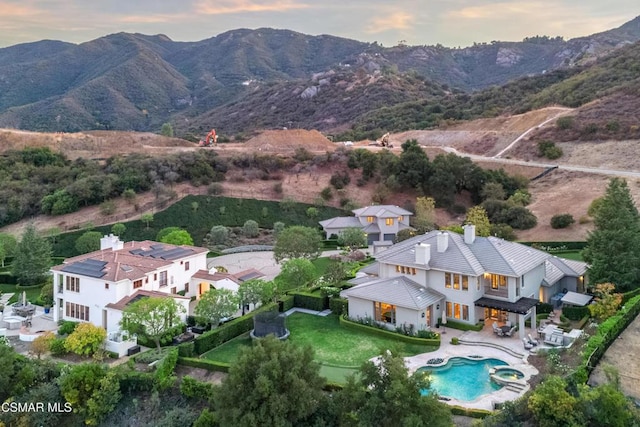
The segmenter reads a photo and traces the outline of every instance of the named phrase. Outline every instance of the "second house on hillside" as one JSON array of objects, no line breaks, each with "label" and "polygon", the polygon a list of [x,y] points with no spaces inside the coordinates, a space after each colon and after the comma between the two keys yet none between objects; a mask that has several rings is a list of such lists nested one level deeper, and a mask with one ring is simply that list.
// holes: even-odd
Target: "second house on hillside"
[{"label": "second house on hillside", "polygon": [[343,230],[354,227],[362,229],[367,235],[367,244],[372,245],[378,242],[393,242],[398,232],[406,228],[410,228],[409,221],[413,213],[397,206],[393,205],[373,205],[368,207],[352,210],[355,216],[351,217],[335,217],[319,222],[326,234],[327,239],[333,236],[339,236]]}]

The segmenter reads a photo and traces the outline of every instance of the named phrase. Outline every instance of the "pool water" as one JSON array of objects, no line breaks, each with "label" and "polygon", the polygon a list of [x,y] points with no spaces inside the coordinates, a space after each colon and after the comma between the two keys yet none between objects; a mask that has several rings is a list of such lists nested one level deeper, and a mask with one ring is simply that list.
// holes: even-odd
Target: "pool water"
[{"label": "pool water", "polygon": [[500,359],[491,359],[473,360],[459,357],[455,357],[448,360],[445,365],[437,367],[433,367],[425,366],[418,369],[422,372],[426,371],[430,372],[430,382],[431,386],[430,390],[424,390],[423,393],[436,392],[439,396],[453,398],[462,401],[472,401],[483,395],[500,389],[502,386],[494,383],[490,380],[489,373],[490,369],[496,366],[503,366],[508,364]]},{"label": "pool water", "polygon": [[523,375],[520,371],[513,369],[502,369],[495,372],[495,375],[501,378],[509,380],[516,380],[524,378],[524,373]]}]

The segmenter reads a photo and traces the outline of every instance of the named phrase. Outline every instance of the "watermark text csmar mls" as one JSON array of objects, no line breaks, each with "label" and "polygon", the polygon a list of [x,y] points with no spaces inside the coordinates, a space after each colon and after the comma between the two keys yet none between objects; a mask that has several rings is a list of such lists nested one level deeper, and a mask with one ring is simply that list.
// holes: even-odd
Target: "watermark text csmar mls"
[{"label": "watermark text csmar mls", "polygon": [[69,413],[73,411],[71,404],[67,402],[64,403],[60,402],[3,402],[0,406],[0,412],[23,413],[46,412],[65,413]]}]

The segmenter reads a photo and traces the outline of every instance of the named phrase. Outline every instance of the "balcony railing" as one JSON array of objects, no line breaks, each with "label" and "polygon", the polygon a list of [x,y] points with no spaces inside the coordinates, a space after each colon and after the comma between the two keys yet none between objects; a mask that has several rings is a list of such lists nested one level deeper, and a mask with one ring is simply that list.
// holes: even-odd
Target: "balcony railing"
[{"label": "balcony railing", "polygon": [[499,287],[496,289],[492,288],[489,284],[484,287],[484,295],[498,297],[507,298],[509,297],[508,288],[506,287]]}]

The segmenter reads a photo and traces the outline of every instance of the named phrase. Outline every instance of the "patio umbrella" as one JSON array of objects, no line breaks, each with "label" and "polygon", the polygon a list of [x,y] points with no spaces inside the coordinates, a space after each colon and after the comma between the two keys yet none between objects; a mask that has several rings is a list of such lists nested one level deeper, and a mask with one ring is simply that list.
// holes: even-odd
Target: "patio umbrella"
[{"label": "patio umbrella", "polygon": [[443,310],[442,313],[442,319],[441,323],[443,326],[443,334],[446,333],[446,322],[447,324],[446,310]]}]

